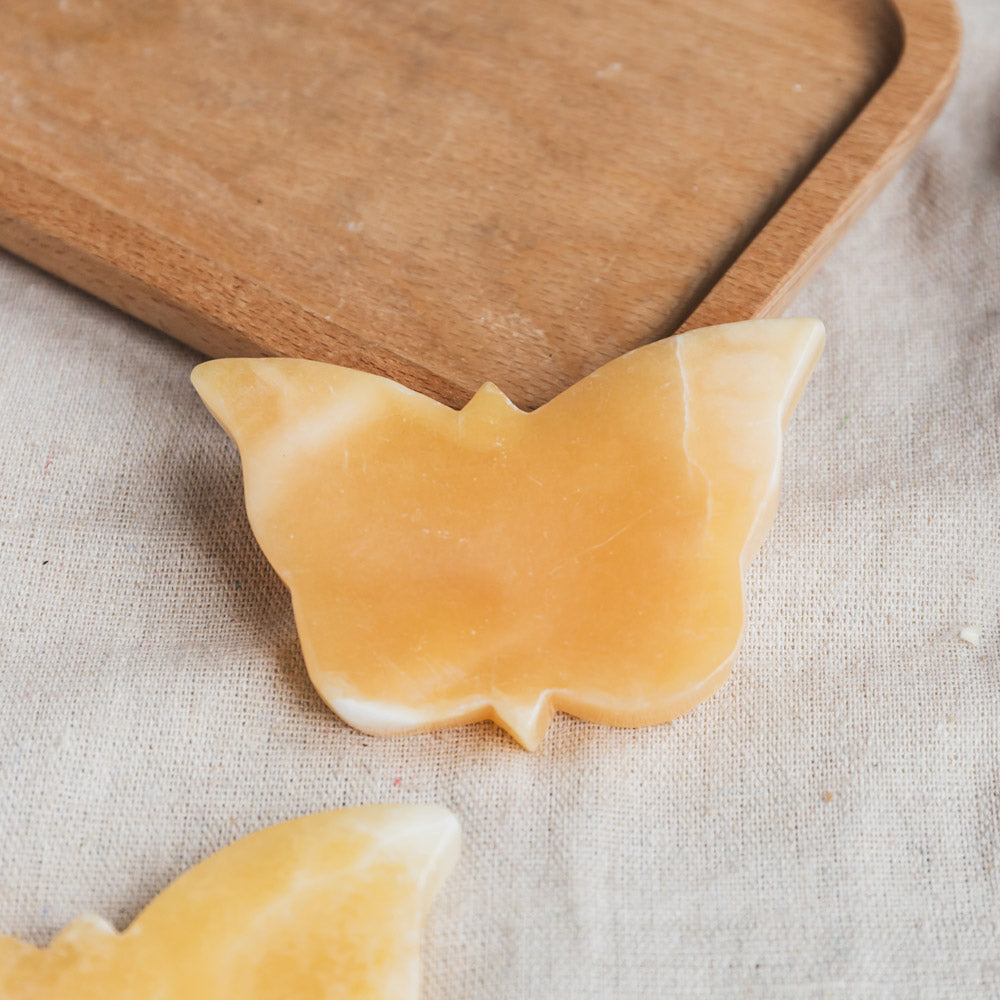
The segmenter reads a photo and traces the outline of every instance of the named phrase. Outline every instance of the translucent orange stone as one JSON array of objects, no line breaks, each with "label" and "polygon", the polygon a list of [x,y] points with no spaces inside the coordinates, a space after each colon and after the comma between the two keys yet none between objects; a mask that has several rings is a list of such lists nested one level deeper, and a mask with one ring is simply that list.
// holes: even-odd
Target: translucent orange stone
[{"label": "translucent orange stone", "polygon": [[727,676],[743,630],[742,570],[770,525],[777,498],[782,431],[822,347],[823,327],[816,320],[771,320],[708,328],[657,342],[613,361],[534,412],[522,413],[494,385],[488,384],[459,412],[380,377],[316,362],[276,359],[208,361],[194,371],[193,384],[242,452],[248,516],[262,549],[291,591],[306,664],[319,694],[349,723],[372,734],[400,733],[493,718],[530,749],[540,742],[556,708],[599,723],[629,726],[667,721],[708,696]]},{"label": "translucent orange stone", "polygon": [[121,935],[99,918],[81,918],[70,925],[44,950],[0,936],[0,996],[6,1000],[328,1000],[354,998],[404,1000],[418,996],[420,927],[437,887],[450,870],[458,853],[458,823],[448,811],[433,806],[375,806],[310,816],[261,831],[235,843],[184,874],[151,903]]}]

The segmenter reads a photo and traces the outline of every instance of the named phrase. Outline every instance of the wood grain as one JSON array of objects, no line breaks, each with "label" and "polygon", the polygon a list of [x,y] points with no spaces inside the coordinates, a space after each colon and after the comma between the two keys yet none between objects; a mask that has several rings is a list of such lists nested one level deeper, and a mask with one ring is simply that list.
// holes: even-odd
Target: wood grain
[{"label": "wood grain", "polygon": [[684,326],[775,313],[916,141],[942,102],[955,71],[959,27],[950,0],[788,0],[581,0],[364,4],[356,0],[10,0],[0,8],[0,244],[211,355],[270,354],[320,358],[380,372],[457,405],[490,378],[522,406],[534,407],[613,356]]}]

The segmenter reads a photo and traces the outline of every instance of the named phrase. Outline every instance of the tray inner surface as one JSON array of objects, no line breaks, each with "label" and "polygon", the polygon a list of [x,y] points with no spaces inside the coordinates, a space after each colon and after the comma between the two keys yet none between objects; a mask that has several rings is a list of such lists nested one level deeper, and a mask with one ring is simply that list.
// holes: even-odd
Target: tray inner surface
[{"label": "tray inner surface", "polygon": [[[522,406],[536,406],[604,361],[674,329],[890,73],[902,44],[898,19],[883,0],[668,0],[445,1],[433,3],[296,0],[7,0],[0,8],[0,155],[126,223],[152,245],[192,252],[203,262],[173,293],[203,301],[220,274],[229,275],[289,305],[286,328],[236,330],[235,345],[351,363],[358,344],[362,363],[405,378],[409,364],[446,380],[453,398],[492,378]],[[227,353],[225,311],[176,326],[137,295],[116,303],[213,353]]]}]

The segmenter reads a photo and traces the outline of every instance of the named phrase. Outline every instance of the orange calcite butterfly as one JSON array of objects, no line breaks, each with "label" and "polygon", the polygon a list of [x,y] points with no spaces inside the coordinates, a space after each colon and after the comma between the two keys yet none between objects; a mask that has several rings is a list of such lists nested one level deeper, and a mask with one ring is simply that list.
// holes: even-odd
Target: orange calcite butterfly
[{"label": "orange calcite butterfly", "polygon": [[648,345],[611,362],[532,413],[522,412],[489,383],[459,412],[378,376],[316,362],[275,359],[209,361],[193,373],[194,386],[242,452],[248,516],[262,549],[290,589],[308,672],[322,696],[345,721],[372,734],[416,731],[492,718],[530,749],[540,742],[556,708],[599,723],[630,726],[668,721],[709,695],[727,676],[743,630],[742,571],[770,525],[778,493],[782,431],[822,347],[823,327],[816,320],[770,320],[701,329]]},{"label": "orange calcite butterfly", "polygon": [[45,950],[12,939],[0,937],[0,996],[6,1000],[332,1000],[338,998],[401,1000],[418,996],[420,926],[438,886],[451,869],[458,852],[458,822],[447,810],[430,806],[376,806],[309,816],[260,831],[228,847],[184,874],[159,895],[121,935],[99,918],[81,918],[65,928]]}]

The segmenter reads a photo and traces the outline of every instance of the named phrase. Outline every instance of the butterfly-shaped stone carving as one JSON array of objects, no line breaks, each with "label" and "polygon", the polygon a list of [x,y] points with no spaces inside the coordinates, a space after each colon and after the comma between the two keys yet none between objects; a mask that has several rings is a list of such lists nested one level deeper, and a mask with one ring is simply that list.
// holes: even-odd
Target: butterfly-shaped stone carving
[{"label": "butterfly-shaped stone carving", "polygon": [[458,822],[450,812],[435,806],[374,806],[309,816],[260,831],[231,845],[185,873],[154,900],[121,935],[99,918],[82,918],[67,926],[47,948],[39,949],[12,938],[0,938],[0,997],[8,1000],[329,1000],[333,997],[412,1000],[418,996],[420,927],[439,884],[451,869],[458,852]]},{"label": "butterfly-shaped stone carving", "polygon": [[596,722],[630,726],[668,721],[709,695],[727,677],[743,631],[742,572],[771,523],[777,498],[783,429],[822,348],[823,328],[816,320],[769,320],[701,329],[642,347],[602,367],[534,412],[522,412],[489,383],[459,412],[376,375],[315,362],[277,359],[209,361],[193,372],[196,390],[241,449],[249,520],[265,554],[290,589],[307,668],[319,693],[344,720],[369,733],[386,734],[424,730],[491,717],[530,749],[538,745],[556,708]]}]

